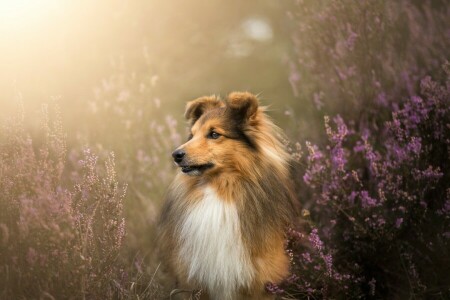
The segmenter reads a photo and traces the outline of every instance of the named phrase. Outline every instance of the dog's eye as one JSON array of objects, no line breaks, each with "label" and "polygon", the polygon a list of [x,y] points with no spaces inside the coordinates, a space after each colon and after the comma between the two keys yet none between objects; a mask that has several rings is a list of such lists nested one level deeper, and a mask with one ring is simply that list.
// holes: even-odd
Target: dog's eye
[{"label": "dog's eye", "polygon": [[218,139],[221,135],[218,133],[214,131],[211,131],[208,135],[207,137],[211,139]]},{"label": "dog's eye", "polygon": [[188,141],[192,139],[193,138],[193,134],[189,134],[188,139]]}]

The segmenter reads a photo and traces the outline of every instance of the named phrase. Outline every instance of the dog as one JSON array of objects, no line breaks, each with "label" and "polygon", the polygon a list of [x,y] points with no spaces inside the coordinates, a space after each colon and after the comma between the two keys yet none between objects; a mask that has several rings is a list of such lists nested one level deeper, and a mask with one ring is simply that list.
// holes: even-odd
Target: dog
[{"label": "dog", "polygon": [[256,96],[247,92],[233,92],[223,100],[215,96],[202,97],[187,103],[185,114],[190,132],[188,140],[172,153],[175,164],[181,168],[169,190],[159,221],[159,245],[161,258],[167,269],[176,279],[178,287],[203,290],[204,299],[273,299],[265,290],[266,283],[280,283],[289,273],[290,260],[285,251],[285,231],[292,221],[294,209],[293,203],[294,199],[293,184],[290,178],[289,165],[290,157],[283,144],[281,132],[266,114],[266,108],[261,106]]}]

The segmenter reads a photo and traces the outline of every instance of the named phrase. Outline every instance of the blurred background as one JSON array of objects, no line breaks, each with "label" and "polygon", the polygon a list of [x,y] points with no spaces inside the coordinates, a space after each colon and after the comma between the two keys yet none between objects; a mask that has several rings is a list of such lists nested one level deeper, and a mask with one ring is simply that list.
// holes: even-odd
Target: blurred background
[{"label": "blurred background", "polygon": [[20,0],[16,1],[2,1],[0,5],[1,86],[2,112],[6,113],[8,102],[20,91],[28,109],[32,109],[53,96],[60,98],[64,122],[72,129],[84,112],[82,107],[91,102],[96,88],[108,80],[112,72],[124,72],[136,76],[138,81],[144,81],[152,93],[146,95],[148,102],[158,97],[163,105],[177,116],[182,114],[184,101],[206,94],[225,94],[234,90],[248,90],[259,94],[279,110],[285,105],[293,101],[293,95],[289,85],[287,64],[291,43],[288,20],[286,14],[290,2],[258,1],[146,1],[93,1]]},{"label": "blurred background", "polygon": [[[119,184],[127,186],[123,212],[126,220],[126,247],[121,248],[122,260],[134,270],[134,261],[146,261],[139,274],[151,275],[156,267],[151,261],[154,244],[154,226],[164,194],[176,171],[169,153],[186,138],[183,115],[186,102],[200,96],[214,94],[223,96],[233,91],[250,91],[260,95],[263,104],[270,105],[276,120],[283,123],[284,113],[295,101],[289,80],[289,54],[292,48],[290,28],[293,24],[286,16],[286,11],[295,3],[276,1],[156,1],[97,0],[93,1],[37,0],[1,0],[0,8],[0,119],[7,122],[15,115],[23,113],[23,127],[33,140],[33,147],[37,152],[46,142],[43,120],[58,120],[65,143],[64,157],[68,157],[59,183],[70,189],[84,171],[80,165],[83,158],[83,149],[89,148],[104,161],[110,151],[114,151]],[[22,246],[24,253],[28,254],[27,246]],[[50,107],[42,112],[43,105]]]},{"label": "blurred background", "polygon": [[[398,241],[411,263],[416,260],[406,249],[416,249],[417,236],[395,235],[402,230],[392,206],[406,206],[404,197],[393,193],[393,204],[366,215],[360,207],[353,206],[338,210],[323,203],[323,195],[329,192],[326,177],[313,184],[305,179],[317,157],[330,159],[320,170],[331,170],[337,160],[347,162],[346,171],[356,170],[364,184],[354,184],[377,199],[379,178],[370,173],[372,160],[359,157],[362,145],[372,144],[377,156],[392,160],[393,143],[387,145],[386,125],[412,98],[424,92],[420,80],[428,75],[443,83],[447,79],[443,66],[449,58],[450,40],[450,7],[447,1],[324,0],[260,1],[151,0],[137,1],[111,0],[0,0],[0,192],[0,274],[0,298],[68,298],[72,297],[154,299],[159,290],[157,281],[158,265],[153,259],[155,222],[167,188],[176,171],[169,154],[187,137],[183,116],[185,103],[200,96],[214,94],[224,96],[232,91],[249,91],[259,95],[262,104],[270,106],[269,114],[286,133],[289,140],[287,146],[296,161],[294,173],[301,205],[328,244],[339,268],[352,275],[329,279],[311,266],[294,272],[312,275],[307,283],[290,282],[300,293],[296,296],[282,294],[287,298],[329,297],[329,291],[348,299],[373,292],[374,299],[395,295],[400,298],[450,290],[446,277],[440,270],[448,242],[432,240],[436,256],[416,264],[425,268],[432,260],[436,273],[418,272],[431,280],[429,291],[420,280],[412,282],[407,274],[392,275],[399,266],[388,259],[380,263],[379,256],[401,260],[387,254],[393,252],[384,241]],[[344,214],[353,216],[368,227],[367,217],[385,215],[390,228],[378,227],[359,232],[346,221],[339,223]],[[417,157],[421,167],[449,163],[443,157],[448,146],[443,146],[438,155],[427,153]],[[436,185],[422,185],[437,191],[429,199],[450,197],[443,180],[449,176],[447,171]],[[435,227],[421,227],[413,232],[441,232],[450,219],[441,213]],[[346,183],[329,184],[343,188],[335,197],[343,199],[355,194]],[[337,138],[324,122],[325,115],[335,116],[333,126],[341,136]],[[430,144],[447,143],[448,123],[444,134]],[[409,165],[390,171],[406,175],[413,168]],[[443,89],[423,99],[445,99]],[[366,249],[384,249],[386,255],[375,254]],[[406,188],[420,186],[413,177]],[[320,146],[326,155],[314,157]],[[442,112],[436,123],[447,122]],[[426,210],[419,205],[413,211],[417,213]],[[316,255],[323,265],[324,252]],[[342,244],[342,232],[350,242]],[[430,248],[428,240],[420,245]],[[347,148],[334,152],[336,146]],[[376,277],[378,288],[372,286]],[[39,285],[28,284],[39,280]]]},{"label": "blurred background", "polygon": [[[141,192],[145,207],[160,203],[165,186],[170,183],[171,173],[167,174],[170,153],[185,137],[183,116],[185,103],[200,96],[214,94],[225,95],[232,91],[249,91],[259,94],[265,104],[270,104],[276,118],[281,122],[286,107],[295,102],[288,78],[289,74],[288,61],[291,41],[286,11],[291,4],[271,1],[120,1],[112,0],[98,1],[21,0],[0,2],[0,111],[4,118],[16,110],[18,97],[23,104],[26,125],[32,133],[41,129],[39,116],[42,103],[57,103],[60,109],[62,123],[69,145],[96,146],[117,152],[129,172],[123,178],[138,189],[143,188],[132,178],[138,163],[130,165],[130,161],[141,159],[148,160],[142,181],[162,180],[158,187],[158,199],[148,199],[148,189]],[[160,169],[152,159],[166,167]],[[160,149],[154,149],[161,143],[166,146]],[[145,215],[143,219],[154,218],[154,215]]]}]

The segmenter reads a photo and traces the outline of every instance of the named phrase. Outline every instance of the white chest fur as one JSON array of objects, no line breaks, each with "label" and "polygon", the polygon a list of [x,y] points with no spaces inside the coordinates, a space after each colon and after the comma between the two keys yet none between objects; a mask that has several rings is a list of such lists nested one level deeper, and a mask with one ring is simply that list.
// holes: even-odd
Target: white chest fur
[{"label": "white chest fur", "polygon": [[214,299],[232,299],[239,288],[248,286],[254,275],[254,270],[247,251],[242,241],[239,217],[236,206],[232,203],[228,203],[219,198],[211,188],[205,188],[203,199],[187,212],[181,224],[180,237],[180,259],[188,268],[188,278],[199,283],[207,288]]}]

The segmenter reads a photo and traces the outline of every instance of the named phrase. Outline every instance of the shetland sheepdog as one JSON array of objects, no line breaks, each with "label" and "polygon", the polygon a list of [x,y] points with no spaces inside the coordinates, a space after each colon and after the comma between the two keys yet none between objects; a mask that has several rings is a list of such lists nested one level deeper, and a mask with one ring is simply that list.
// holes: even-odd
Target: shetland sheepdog
[{"label": "shetland sheepdog", "polygon": [[247,92],[233,92],[224,101],[214,96],[202,97],[187,103],[185,116],[189,123],[190,134],[187,142],[177,148],[172,154],[174,161],[181,170],[170,188],[159,222],[159,242],[161,258],[167,269],[176,279],[179,288],[201,289],[206,299],[258,299],[273,298],[264,290],[267,282],[278,283],[289,274],[289,259],[285,251],[285,231],[292,218],[293,210],[293,187],[289,174],[289,156],[284,148],[279,130],[265,113],[265,107],[261,107],[256,96]]}]

